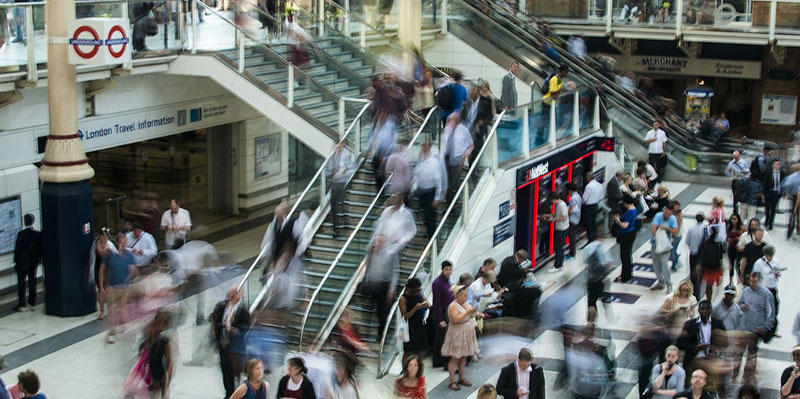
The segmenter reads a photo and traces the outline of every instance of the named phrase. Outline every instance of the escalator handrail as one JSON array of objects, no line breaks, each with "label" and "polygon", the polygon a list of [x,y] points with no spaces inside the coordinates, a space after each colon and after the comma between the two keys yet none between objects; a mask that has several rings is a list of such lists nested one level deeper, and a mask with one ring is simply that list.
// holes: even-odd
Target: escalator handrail
[{"label": "escalator handrail", "polygon": [[[549,30],[542,32],[536,29],[528,29],[528,21],[532,21],[537,24],[543,24],[542,20],[532,15],[517,10],[517,12],[525,16],[527,21],[500,8],[495,4],[490,2],[489,6],[493,8],[496,14],[498,14],[516,19],[524,26],[523,30],[536,39],[550,42],[562,58],[570,61],[570,66],[574,68],[581,67],[580,71],[603,83],[607,87],[614,89],[617,83],[611,79],[590,66],[587,68],[582,67],[582,64],[592,64],[596,66],[600,66],[599,62],[590,56],[583,59],[579,59],[566,49],[556,43],[556,41],[564,41],[561,37]],[[622,96],[625,100],[638,102],[640,107],[645,107],[644,111],[649,112],[653,115],[657,114],[656,110],[648,104],[643,102],[634,95],[626,90],[614,90],[617,94]],[[771,148],[779,148],[778,144],[772,141],[766,140],[758,140]],[[682,137],[689,138],[682,132],[686,131],[687,126],[684,124],[678,126],[677,130]],[[669,119],[669,123],[676,124],[680,121],[672,119]],[[510,21],[515,26],[519,26],[514,21]]]},{"label": "escalator handrail", "polygon": [[[466,187],[470,178],[474,172],[481,158],[491,143],[491,141],[496,135],[496,131],[506,112],[504,109],[496,118],[491,128],[490,132],[484,140],[484,144],[477,155],[460,185],[447,209],[443,215],[441,220],[421,254],[413,270],[409,275],[409,279],[416,275],[427,257],[430,250],[451,213]],[[379,331],[381,337],[380,341],[378,359],[378,378],[381,378],[386,373],[381,368],[380,361],[383,355],[386,336],[391,323],[389,322],[398,310],[399,306],[399,299],[403,294],[406,288],[403,288],[390,309],[383,331]],[[467,204],[462,204],[462,212],[468,212]],[[516,108],[526,107],[524,105]]]},{"label": "escalator handrail", "polygon": [[[368,207],[334,259],[307,303],[301,323],[298,344],[298,350],[302,350],[303,339],[305,331],[305,327],[314,302],[321,291],[323,286],[330,276],[336,266],[363,225],[367,217],[374,208],[381,196],[388,186],[394,174],[393,173],[386,178],[383,185],[379,189]],[[413,148],[414,144],[420,136],[433,115],[439,111],[439,106],[434,106],[429,110],[424,121],[410,141],[403,154],[405,156]],[[344,300],[341,294],[332,308],[335,309],[339,308]],[[319,341],[322,335],[328,335],[321,328],[312,344]],[[325,327],[329,324],[331,317],[329,316],[324,323]],[[352,280],[348,282],[348,288],[354,281]],[[438,124],[438,117],[433,121]],[[346,288],[343,292],[347,292]]]},{"label": "escalator handrail", "polygon": [[[287,221],[291,219],[306,196],[311,190],[317,180],[325,169],[329,161],[333,155],[333,150],[325,159],[320,167],[300,195],[295,201],[287,217]],[[238,286],[236,291],[240,291],[257,266],[259,262],[264,256],[269,246],[266,246],[260,250],[259,254],[248,269]],[[351,132],[357,124],[365,112],[369,109],[371,102],[370,102],[363,105],[360,111],[351,123],[341,138],[339,143],[346,141]],[[320,193],[320,194],[323,199],[326,193]]]}]

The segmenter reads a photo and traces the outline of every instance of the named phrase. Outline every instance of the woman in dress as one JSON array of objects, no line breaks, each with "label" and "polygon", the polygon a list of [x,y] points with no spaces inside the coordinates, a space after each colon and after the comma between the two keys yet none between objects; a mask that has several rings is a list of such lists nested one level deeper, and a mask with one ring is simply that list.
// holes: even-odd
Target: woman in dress
[{"label": "woman in dress", "polygon": [[740,216],[736,213],[732,213],[726,225],[728,249],[727,253],[729,261],[729,284],[733,284],[734,270],[738,270],[737,265],[740,265],[741,254],[736,247],[741,236],[745,231],[745,227],[741,220]]},{"label": "woman in dress", "polygon": [[722,223],[725,223],[724,206],[724,201],[721,197],[715,196],[712,200],[712,207],[708,219],[710,225],[714,225]]},{"label": "woman in dress", "polygon": [[659,311],[664,314],[676,318],[676,316],[681,316],[681,321],[697,318],[697,302],[696,298],[693,294],[693,284],[687,279],[682,279],[674,292],[668,294],[661,306]]},{"label": "woman in dress", "polygon": [[[449,305],[447,310],[450,321],[445,337],[441,352],[443,356],[450,356],[448,365],[450,389],[455,390],[461,390],[460,385],[473,386],[465,377],[466,358],[475,355],[479,350],[473,321],[474,317],[482,317],[475,308],[467,305],[467,286],[457,285],[452,288],[455,300]],[[459,381],[455,381],[455,373],[458,369]]]},{"label": "woman in dress", "polygon": [[400,399],[427,399],[426,390],[425,378],[423,374],[423,365],[418,355],[410,355],[403,360],[403,367],[402,376],[395,381],[394,397]]},{"label": "woman in dress", "polygon": [[399,307],[404,319],[408,321],[408,327],[409,341],[403,344],[404,353],[403,357],[404,361],[409,355],[420,354],[427,349],[427,330],[425,324],[423,323],[424,317],[430,305],[421,292],[421,282],[418,278],[414,277],[408,280],[404,293],[399,300]]},{"label": "woman in dress", "polygon": [[99,272],[102,261],[109,253],[116,253],[116,248],[112,241],[109,238],[107,229],[103,228],[91,248],[89,263],[90,275],[92,275],[97,288],[97,297],[100,313],[97,320],[102,320],[105,316],[105,300],[99,277],[100,273]]},{"label": "woman in dress", "polygon": [[289,359],[287,366],[287,374],[280,380],[277,392],[277,399],[287,398],[298,399],[316,399],[316,395],[312,384],[306,377],[308,370],[305,366],[303,359],[298,357],[294,357]]},{"label": "woman in dress", "polygon": [[257,359],[250,359],[245,364],[245,371],[247,375],[247,379],[238,387],[230,397],[230,399],[266,399],[269,391],[269,384],[261,380],[263,377],[263,363]]}]

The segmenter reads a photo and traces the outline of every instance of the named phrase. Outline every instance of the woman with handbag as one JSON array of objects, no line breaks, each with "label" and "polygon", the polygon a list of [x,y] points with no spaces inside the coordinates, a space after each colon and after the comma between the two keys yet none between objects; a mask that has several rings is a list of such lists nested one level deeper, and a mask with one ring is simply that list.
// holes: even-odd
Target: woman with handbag
[{"label": "woman with handbag", "polygon": [[679,282],[676,290],[667,295],[659,310],[660,313],[675,318],[681,316],[682,321],[693,319],[698,317],[697,310],[697,300],[693,293],[693,285],[688,279],[684,279]]},{"label": "woman with handbag", "polygon": [[427,346],[427,332],[426,327],[423,321],[428,308],[430,308],[430,304],[421,292],[421,282],[417,277],[412,277],[407,284],[404,293],[399,300],[399,308],[403,318],[408,325],[408,341],[403,343],[403,361],[411,355],[420,354],[426,350]]},{"label": "woman with handbag", "polygon": [[[684,389],[686,373],[684,369],[678,364],[679,354],[679,348],[671,344],[665,351],[665,362],[654,365],[651,373],[650,384],[647,389],[650,393],[650,397],[654,399],[666,399],[671,398],[676,394]],[[646,392],[642,397],[646,399]]]}]

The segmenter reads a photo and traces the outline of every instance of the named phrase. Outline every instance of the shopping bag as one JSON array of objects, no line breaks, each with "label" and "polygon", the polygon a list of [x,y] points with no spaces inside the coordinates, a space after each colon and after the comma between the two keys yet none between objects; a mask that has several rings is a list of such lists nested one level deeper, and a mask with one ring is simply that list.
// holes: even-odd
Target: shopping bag
[{"label": "shopping bag", "polygon": [[149,365],[149,351],[145,348],[141,353],[137,362],[133,367],[124,382],[122,388],[123,398],[128,399],[147,398],[152,376]]},{"label": "shopping bag", "polygon": [[655,239],[655,246],[654,250],[656,254],[662,254],[671,251],[673,247],[668,235],[666,231],[659,228],[657,231]]}]

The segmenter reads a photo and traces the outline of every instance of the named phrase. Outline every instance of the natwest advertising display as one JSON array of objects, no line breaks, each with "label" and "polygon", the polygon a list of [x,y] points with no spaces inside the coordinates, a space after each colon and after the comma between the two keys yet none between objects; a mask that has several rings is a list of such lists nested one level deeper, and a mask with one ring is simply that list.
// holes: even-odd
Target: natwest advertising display
[{"label": "natwest advertising display", "polygon": [[69,48],[69,64],[84,65],[109,65],[122,64],[131,60],[131,45],[129,30],[129,20],[125,18],[84,18],[70,21],[68,42]]}]

